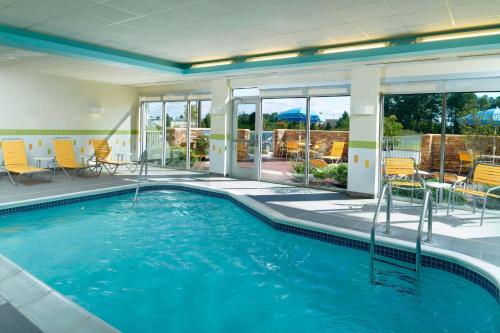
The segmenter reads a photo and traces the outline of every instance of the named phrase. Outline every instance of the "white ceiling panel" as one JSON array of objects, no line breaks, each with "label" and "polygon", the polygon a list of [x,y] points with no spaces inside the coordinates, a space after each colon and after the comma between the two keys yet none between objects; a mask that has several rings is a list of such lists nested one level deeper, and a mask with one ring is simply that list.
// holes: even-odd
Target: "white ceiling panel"
[{"label": "white ceiling panel", "polygon": [[[500,0],[282,0],[71,0],[0,0],[0,24],[6,24],[41,32],[72,38],[86,42],[130,50],[147,55],[162,55],[169,60],[185,62],[213,59],[222,54],[229,56],[241,56],[244,49],[251,54],[266,50],[281,51],[298,47],[322,45],[328,42],[335,43],[364,41],[371,38],[388,38],[402,34],[494,24],[500,15]],[[246,40],[251,41],[247,46],[241,45]],[[200,52],[194,55],[193,48]]]},{"label": "white ceiling panel", "polygon": [[417,0],[419,1],[411,0],[385,0],[385,1],[391,10],[394,14],[409,13],[438,8],[446,8],[446,0]]},{"label": "white ceiling panel", "polygon": [[326,2],[338,10],[342,10],[361,6],[373,3],[377,3],[381,1],[379,0],[326,0]]},{"label": "white ceiling panel", "polygon": [[494,1],[480,2],[475,2],[468,4],[460,6],[454,6],[451,10],[455,19],[459,20],[462,19],[476,18],[496,16],[500,15],[500,1]]},{"label": "white ceiling panel", "polygon": [[[353,43],[378,38],[388,38],[401,35],[496,24],[500,21],[500,0],[0,0],[0,23],[34,31],[51,34],[95,44],[158,57],[179,62],[191,62],[246,55],[339,43]],[[47,66],[58,61],[66,65],[61,58],[44,59],[40,65]],[[0,59],[0,62],[16,64],[25,62],[18,59]],[[33,67],[33,63],[24,63],[28,67]]]},{"label": "white ceiling panel", "polygon": [[386,2],[379,2],[371,3],[355,7],[348,8],[339,11],[340,14],[345,17],[348,22],[353,22],[378,18],[388,17],[393,15],[392,11]]},{"label": "white ceiling panel", "polygon": [[143,0],[139,1],[135,0],[108,0],[107,5],[120,9],[127,12],[132,13],[138,16],[145,15],[159,11],[165,9],[165,7],[163,7],[158,4],[148,0]]}]

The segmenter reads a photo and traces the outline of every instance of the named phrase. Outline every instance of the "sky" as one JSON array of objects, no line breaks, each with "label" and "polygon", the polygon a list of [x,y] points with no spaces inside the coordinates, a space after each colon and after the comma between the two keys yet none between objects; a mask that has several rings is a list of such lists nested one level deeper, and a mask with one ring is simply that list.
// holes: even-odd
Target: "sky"
[{"label": "sky", "polygon": [[[326,120],[329,119],[338,119],[344,111],[350,112],[350,96],[339,96],[337,97],[311,97],[311,111],[316,113]],[[306,105],[306,98],[281,98],[279,99],[262,99],[262,112],[271,114],[283,112],[293,108],[302,107],[305,111]],[[170,115],[177,118],[184,113],[185,107],[185,102],[170,102],[166,104]],[[161,115],[162,110],[161,103],[149,103],[149,115],[152,117],[157,117]],[[255,111],[251,105],[246,106],[241,106],[239,109],[247,113]],[[207,103],[202,111],[205,111],[209,104]]]}]

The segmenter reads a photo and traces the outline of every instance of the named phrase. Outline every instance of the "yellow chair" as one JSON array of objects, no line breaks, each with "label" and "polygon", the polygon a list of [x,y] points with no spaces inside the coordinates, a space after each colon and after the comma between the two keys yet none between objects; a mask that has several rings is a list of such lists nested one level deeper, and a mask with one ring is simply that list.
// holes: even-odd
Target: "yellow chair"
[{"label": "yellow chair", "polygon": [[[25,148],[25,142],[21,139],[10,139],[8,140],[3,140],[2,145],[4,161],[4,167],[13,185],[17,186],[21,179],[22,175],[27,175],[30,177],[35,174],[39,174],[41,173],[48,172],[50,175],[47,182],[50,182],[52,175],[52,171],[48,169],[33,167],[28,164],[28,161]],[[12,174],[17,174],[18,176],[17,181],[14,181]]]},{"label": "yellow chair", "polygon": [[312,167],[319,168],[323,168],[328,166],[328,163],[326,162],[322,159],[312,159],[310,162]]},{"label": "yellow chair", "polygon": [[398,158],[394,157],[390,158],[389,157],[384,159],[384,178],[389,185],[391,189],[395,188],[403,190],[411,191],[411,202],[413,202],[414,192],[417,191],[425,191],[425,182],[418,174],[418,169],[415,160],[412,158]]},{"label": "yellow chair", "polygon": [[[476,163],[474,166],[470,177],[464,182],[457,182],[452,186],[451,193],[453,197],[452,210],[454,210],[455,202],[455,193],[461,193],[472,196],[473,200],[473,208],[474,214],[476,207],[476,198],[483,198],[483,205],[480,225],[483,226],[484,215],[487,199],[490,198],[500,199],[500,194],[493,194],[492,192],[500,189],[500,165],[496,165],[484,163]],[[449,215],[450,198],[449,196],[448,205],[448,213]]]},{"label": "yellow chair", "polygon": [[469,151],[460,151],[458,152],[460,164],[459,171],[458,175],[460,175],[463,167],[471,169],[474,166],[475,154],[474,154]]},{"label": "yellow chair", "polygon": [[345,142],[341,141],[334,141],[331,148],[330,155],[322,156],[323,159],[327,159],[332,161],[332,163],[338,163],[342,160],[345,144]]},{"label": "yellow chair", "polygon": [[[72,140],[68,138],[54,138],[53,141],[54,150],[56,163],[58,167],[60,167],[68,177],[73,178],[73,176],[76,176],[79,171],[82,171],[82,176],[86,175],[85,174],[85,169],[89,169],[94,176],[99,176],[103,168],[98,165],[91,165],[87,163],[78,162],[74,153]],[[74,174],[72,177],[67,170],[74,170]]]},{"label": "yellow chair", "polygon": [[[119,166],[126,166],[133,173],[137,168],[137,164],[127,161],[121,161],[115,160],[110,157],[111,151],[111,147],[110,147],[107,139],[98,139],[94,138],[91,140],[94,149],[95,161],[97,164],[101,164],[107,170],[109,174],[114,175],[116,172]],[[134,169],[131,168],[131,165],[135,165]]]},{"label": "yellow chair", "polygon": [[291,155],[296,155],[296,161],[302,152],[302,149],[301,149],[298,141],[296,140],[287,140],[286,143],[286,159],[288,159],[288,156]]}]

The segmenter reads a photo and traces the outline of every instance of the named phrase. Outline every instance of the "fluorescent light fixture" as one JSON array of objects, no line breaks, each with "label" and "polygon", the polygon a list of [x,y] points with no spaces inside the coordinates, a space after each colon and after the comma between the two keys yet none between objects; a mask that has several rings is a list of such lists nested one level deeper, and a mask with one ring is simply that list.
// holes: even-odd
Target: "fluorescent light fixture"
[{"label": "fluorescent light fixture", "polygon": [[292,53],[287,53],[271,55],[266,55],[260,56],[250,57],[246,59],[246,62],[253,62],[266,61],[284,59],[296,57],[300,56],[298,52],[294,52]]},{"label": "fluorescent light fixture", "polygon": [[318,54],[326,54],[337,53],[355,51],[371,49],[387,47],[391,44],[388,42],[379,42],[377,43],[362,44],[349,46],[322,49],[318,51]]},{"label": "fluorescent light fixture", "polygon": [[201,68],[217,66],[228,65],[233,63],[233,61],[231,60],[225,60],[221,61],[217,61],[202,63],[194,64],[190,67],[193,68]]},{"label": "fluorescent light fixture", "polygon": [[500,34],[500,29],[490,29],[488,30],[484,30],[465,32],[445,34],[426,36],[417,38],[417,42],[430,42],[448,40],[477,37],[496,35]]}]

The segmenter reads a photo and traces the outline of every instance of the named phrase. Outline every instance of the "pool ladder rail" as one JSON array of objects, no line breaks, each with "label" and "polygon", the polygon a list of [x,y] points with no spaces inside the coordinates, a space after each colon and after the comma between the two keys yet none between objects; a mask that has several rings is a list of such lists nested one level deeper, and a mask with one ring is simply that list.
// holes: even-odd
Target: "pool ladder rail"
[{"label": "pool ladder rail", "polygon": [[[372,281],[374,277],[375,260],[382,261],[386,263],[393,264],[389,258],[382,258],[377,255],[375,250],[376,244],[376,227],[384,199],[387,195],[386,216],[385,230],[383,234],[390,235],[391,233],[391,214],[393,210],[392,190],[389,184],[385,184],[381,192],[373,219],[370,238],[370,274]],[[415,270],[418,279],[420,274],[422,262],[422,255],[421,251],[422,241],[422,232],[423,226],[427,215],[428,227],[426,242],[432,242],[432,198],[431,191],[427,189],[424,193],[424,198],[420,215],[417,233],[416,246],[415,267],[410,269]]]},{"label": "pool ladder rail", "polygon": [[144,181],[148,181],[148,155],[147,150],[144,150],[141,155],[140,162],[139,160],[140,166],[140,170],[137,177],[137,181],[135,193],[133,200],[133,204],[135,207],[135,204],[138,200],[138,196],[140,189],[141,182],[143,173],[144,171]]}]

